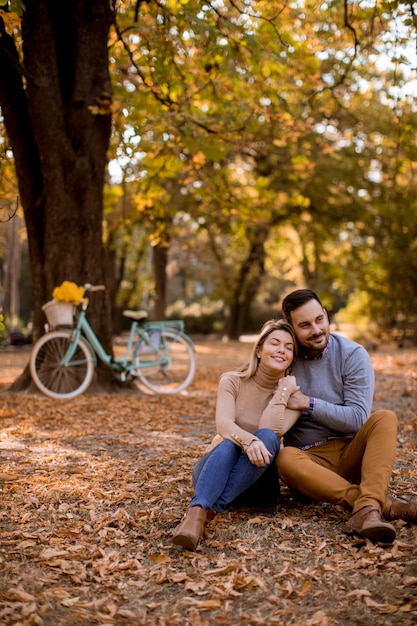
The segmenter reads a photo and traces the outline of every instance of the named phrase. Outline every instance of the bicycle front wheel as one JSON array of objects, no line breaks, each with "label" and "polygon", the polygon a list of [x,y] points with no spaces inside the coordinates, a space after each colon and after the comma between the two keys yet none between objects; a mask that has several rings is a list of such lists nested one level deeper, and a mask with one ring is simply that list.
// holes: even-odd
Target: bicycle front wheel
[{"label": "bicycle front wheel", "polygon": [[173,331],[161,330],[154,334],[160,339],[156,342],[151,334],[151,342],[147,343],[143,340],[138,341],[135,351],[135,362],[137,366],[135,374],[146,387],[159,394],[174,394],[186,388],[193,379],[195,371],[195,361],[193,347],[180,335]]},{"label": "bicycle front wheel", "polygon": [[88,345],[80,337],[73,355],[68,362],[64,362],[64,358],[72,343],[71,334],[61,331],[54,331],[44,335],[34,344],[30,359],[30,369],[33,380],[39,390],[49,397],[59,399],[70,399],[82,394],[89,386],[92,380],[94,372],[94,361]]}]

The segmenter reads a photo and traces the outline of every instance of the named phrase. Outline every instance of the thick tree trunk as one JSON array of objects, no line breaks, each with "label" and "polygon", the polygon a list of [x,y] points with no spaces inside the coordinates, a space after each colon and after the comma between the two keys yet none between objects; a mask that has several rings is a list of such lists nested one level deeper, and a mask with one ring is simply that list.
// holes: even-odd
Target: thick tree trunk
[{"label": "thick tree trunk", "polygon": [[[22,21],[22,68],[13,39],[2,30],[0,48],[0,102],[7,132],[14,155],[21,202],[23,207],[28,237],[33,287],[34,315],[34,340],[42,334],[45,321],[41,306],[51,298],[53,288],[66,279],[79,283],[106,284],[102,231],[102,193],[111,125],[111,89],[108,71],[107,39],[113,17],[110,5],[106,0],[76,0],[62,3],[55,0],[26,0]],[[110,298],[96,293],[91,299],[89,319],[105,347],[110,351],[112,331]]]}]

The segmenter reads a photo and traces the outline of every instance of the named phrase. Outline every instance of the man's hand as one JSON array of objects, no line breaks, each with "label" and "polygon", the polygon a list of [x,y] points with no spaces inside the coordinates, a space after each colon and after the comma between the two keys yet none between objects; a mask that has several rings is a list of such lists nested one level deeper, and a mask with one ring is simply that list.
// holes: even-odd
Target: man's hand
[{"label": "man's hand", "polygon": [[304,412],[308,412],[310,407],[310,397],[304,394],[299,390],[293,393],[290,397],[287,404],[287,408],[297,410]]}]

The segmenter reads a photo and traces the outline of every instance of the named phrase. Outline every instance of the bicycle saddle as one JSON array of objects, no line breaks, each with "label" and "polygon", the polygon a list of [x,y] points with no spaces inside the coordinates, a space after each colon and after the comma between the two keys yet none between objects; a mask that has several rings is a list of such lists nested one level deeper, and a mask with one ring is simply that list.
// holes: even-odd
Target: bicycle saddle
[{"label": "bicycle saddle", "polygon": [[148,313],[145,311],[141,310],[137,311],[129,310],[124,310],[123,312],[123,316],[136,321],[139,322],[144,320],[148,317]]}]

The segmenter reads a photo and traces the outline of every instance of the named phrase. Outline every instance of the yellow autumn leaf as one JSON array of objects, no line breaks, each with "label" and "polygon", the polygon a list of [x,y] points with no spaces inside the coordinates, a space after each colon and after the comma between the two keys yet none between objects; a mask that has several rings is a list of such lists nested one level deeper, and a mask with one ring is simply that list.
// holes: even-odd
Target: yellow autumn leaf
[{"label": "yellow autumn leaf", "polygon": [[78,595],[77,597],[69,598],[62,601],[61,602],[62,605],[68,607],[70,607],[79,602],[80,598]]},{"label": "yellow autumn leaf", "polygon": [[258,517],[255,517],[248,520],[247,524],[250,525],[254,525],[263,523],[264,520],[262,518]]},{"label": "yellow autumn leaf", "polygon": [[6,31],[8,35],[12,36],[14,31],[21,26],[20,25],[21,19],[17,13],[13,12],[6,12],[0,9],[0,16],[4,23]]},{"label": "yellow autumn leaf", "polygon": [[199,610],[212,610],[220,607],[221,605],[219,601],[215,600],[203,600],[205,601],[198,602],[196,605]]},{"label": "yellow autumn leaf", "polygon": [[162,554],[158,554],[158,555],[153,554],[151,555],[150,555],[152,559],[158,563],[168,563],[172,561],[171,557],[167,556],[169,555]]},{"label": "yellow autumn leaf", "polygon": [[301,591],[298,595],[301,596],[303,596],[310,591],[311,587],[313,586],[313,582],[311,581],[306,581],[303,586],[302,590]]}]

